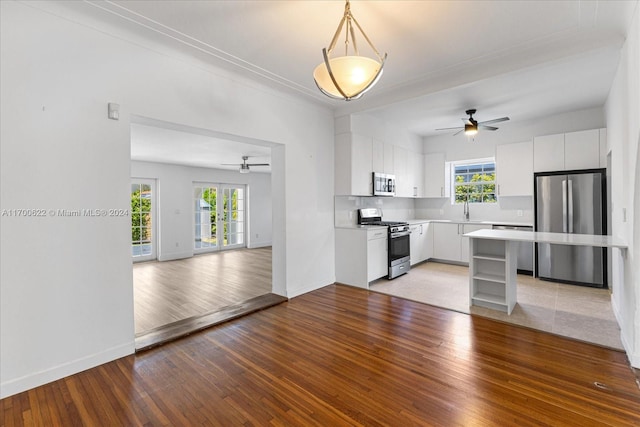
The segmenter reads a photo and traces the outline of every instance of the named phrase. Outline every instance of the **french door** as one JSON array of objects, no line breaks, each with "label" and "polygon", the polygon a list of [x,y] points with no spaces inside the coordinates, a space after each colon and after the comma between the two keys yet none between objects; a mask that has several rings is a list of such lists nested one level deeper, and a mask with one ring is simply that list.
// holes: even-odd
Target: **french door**
[{"label": "french door", "polygon": [[140,179],[134,178],[131,182],[131,243],[132,256],[134,262],[151,260],[156,259],[155,218],[155,180],[149,179]]},{"label": "french door", "polygon": [[194,248],[195,252],[204,252],[243,247],[246,246],[245,234],[246,220],[246,191],[244,185],[236,185],[200,183],[194,183],[194,190]]}]

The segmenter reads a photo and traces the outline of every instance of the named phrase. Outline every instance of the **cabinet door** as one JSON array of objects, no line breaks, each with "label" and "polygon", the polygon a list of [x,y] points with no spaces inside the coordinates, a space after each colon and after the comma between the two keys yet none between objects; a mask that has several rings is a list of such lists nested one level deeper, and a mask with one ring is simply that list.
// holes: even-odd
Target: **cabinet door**
[{"label": "cabinet door", "polygon": [[424,155],[419,153],[409,152],[408,154],[409,186],[411,193],[410,197],[423,197],[424,193]]},{"label": "cabinet door", "polygon": [[384,173],[384,143],[381,141],[374,138],[372,140],[372,168],[374,172]]},{"label": "cabinet door", "polygon": [[565,135],[564,170],[590,169],[598,168],[600,164],[599,129],[567,133]]},{"label": "cabinet door", "polygon": [[424,261],[434,257],[433,253],[434,249],[434,230],[433,223],[425,223],[423,225],[422,236],[424,240],[423,251],[424,249],[423,255]]},{"label": "cabinet door", "polygon": [[371,138],[356,134],[352,134],[351,147],[351,195],[359,195],[368,196],[372,195],[372,142]]},{"label": "cabinet door", "polygon": [[[469,238],[462,236],[461,239],[461,261],[469,263]],[[483,229],[490,229],[493,227],[490,225],[468,224],[462,224],[462,234],[464,234]]]},{"label": "cabinet door", "polygon": [[445,153],[431,153],[424,155],[424,197],[429,197],[433,198],[440,197],[446,197],[445,188]]},{"label": "cabinet door", "polygon": [[497,178],[497,192],[498,196],[533,196],[533,141],[527,141],[525,142],[500,145],[496,146]]},{"label": "cabinet door", "polygon": [[543,172],[565,170],[564,159],[564,134],[556,134],[537,137],[534,138],[534,172]]},{"label": "cabinet door", "polygon": [[394,167],[394,158],[393,145],[389,143],[383,142],[383,168],[382,172],[388,174],[395,174]]},{"label": "cabinet door", "polygon": [[407,150],[402,147],[394,146],[393,149],[393,164],[394,174],[396,178],[396,196],[401,197],[409,197],[412,193],[409,188],[408,178],[408,165]]},{"label": "cabinet door", "polygon": [[608,153],[607,140],[607,132],[606,128],[601,128],[603,129],[599,129],[599,149],[600,153],[599,166],[601,168],[607,168],[607,157]]},{"label": "cabinet door", "polygon": [[461,237],[458,223],[432,223],[434,230],[434,240],[433,257],[437,259],[452,261],[461,261]]},{"label": "cabinet door", "polygon": [[418,224],[410,226],[411,235],[410,233],[410,264],[413,265],[418,263],[422,261],[422,251],[421,228],[421,224]]},{"label": "cabinet door", "polygon": [[388,275],[388,268],[387,243],[386,230],[376,231],[375,234],[383,233],[383,236],[372,236],[371,232],[368,233],[367,252],[367,278],[369,282]]}]

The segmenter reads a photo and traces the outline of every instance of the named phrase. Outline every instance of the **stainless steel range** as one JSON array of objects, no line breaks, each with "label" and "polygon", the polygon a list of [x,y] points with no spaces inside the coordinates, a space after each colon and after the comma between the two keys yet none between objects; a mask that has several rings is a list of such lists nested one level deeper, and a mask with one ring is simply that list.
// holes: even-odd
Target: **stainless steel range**
[{"label": "stainless steel range", "polygon": [[358,210],[358,225],[386,226],[388,230],[388,279],[392,279],[406,273],[410,270],[410,229],[408,223],[395,221],[382,221],[382,213],[381,209],[375,208],[364,208]]}]

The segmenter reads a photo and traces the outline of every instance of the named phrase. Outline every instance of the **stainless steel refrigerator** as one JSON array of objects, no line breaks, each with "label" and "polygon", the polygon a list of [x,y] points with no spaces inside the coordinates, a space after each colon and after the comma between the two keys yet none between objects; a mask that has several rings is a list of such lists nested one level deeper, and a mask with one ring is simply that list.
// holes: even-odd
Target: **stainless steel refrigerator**
[{"label": "stainless steel refrigerator", "polygon": [[[602,235],[606,234],[606,200],[605,169],[594,169],[596,170],[541,173],[536,173],[534,182],[535,198],[535,229],[539,232],[548,232]],[[576,246],[541,243],[536,245],[536,271],[539,278],[594,287],[607,287],[606,256],[606,249],[597,247]]]}]

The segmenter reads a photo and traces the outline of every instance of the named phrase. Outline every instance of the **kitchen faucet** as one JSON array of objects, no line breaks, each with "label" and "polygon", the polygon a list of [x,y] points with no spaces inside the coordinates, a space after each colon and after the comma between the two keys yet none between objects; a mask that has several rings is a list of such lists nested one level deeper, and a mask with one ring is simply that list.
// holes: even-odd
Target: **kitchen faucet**
[{"label": "kitchen faucet", "polygon": [[464,219],[467,221],[469,221],[469,206],[468,197],[467,200],[465,200],[463,207]]}]

